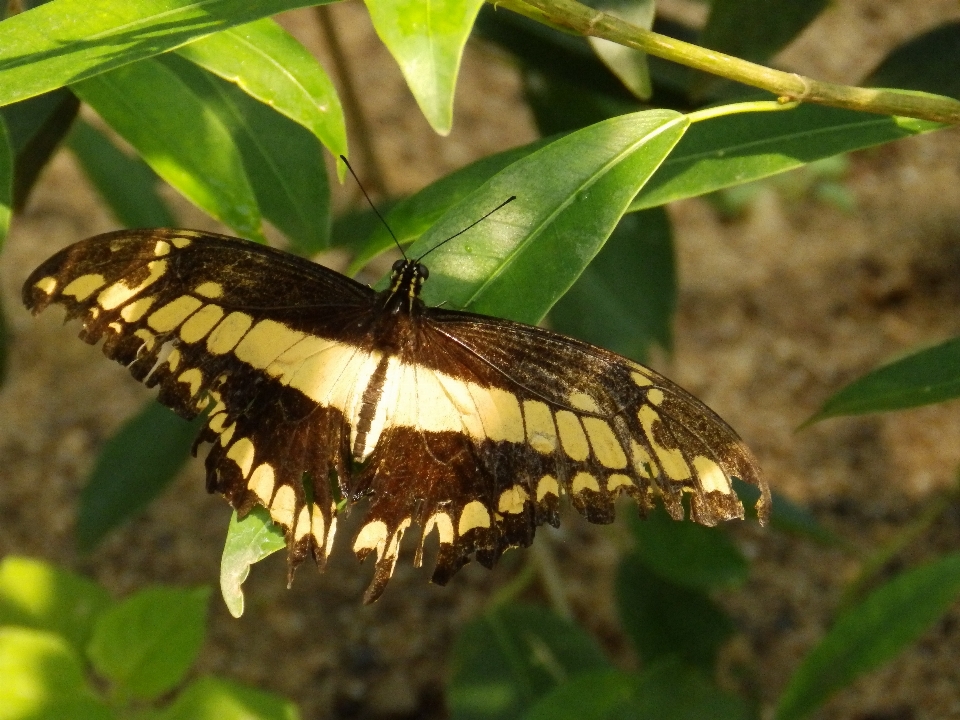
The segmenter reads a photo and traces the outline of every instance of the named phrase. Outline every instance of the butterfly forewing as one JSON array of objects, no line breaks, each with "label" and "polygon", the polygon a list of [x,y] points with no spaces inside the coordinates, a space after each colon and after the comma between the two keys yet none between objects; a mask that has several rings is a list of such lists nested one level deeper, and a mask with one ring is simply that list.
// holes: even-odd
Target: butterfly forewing
[{"label": "butterfly forewing", "polygon": [[539,524],[558,525],[561,495],[591,522],[611,522],[617,497],[626,492],[646,512],[659,497],[675,519],[683,518],[682,495],[689,494],[691,518],[706,525],[744,515],[730,480],[735,476],[761,487],[760,516],[765,518],[770,496],[751,455],[732,429],[698,400],[653,371],[607,351],[541,329],[484,316],[426,307],[417,298],[423,279],[410,262],[383,294],[306,260],[242,240],[193,231],[153,230],[111,233],[78,243],[55,255],[32,274],[24,286],[24,303],[36,313],[55,302],[84,324],[80,335],[91,344],[104,339],[103,350],[149,386],[160,385],[159,400],[187,418],[206,408],[210,418],[196,441],[212,444],[206,461],[208,490],[222,493],[241,514],[260,502],[286,531],[291,571],[309,553],[322,565],[334,542],[337,505],[330,481],[351,504],[366,497],[370,507],[352,546],[360,558],[375,552],[377,561],[367,600],[377,599],[394,571],[404,533],[414,525],[420,529],[415,562],[421,562],[426,536],[439,540],[434,582],[445,583],[472,555],[489,568],[508,547],[529,545]]}]

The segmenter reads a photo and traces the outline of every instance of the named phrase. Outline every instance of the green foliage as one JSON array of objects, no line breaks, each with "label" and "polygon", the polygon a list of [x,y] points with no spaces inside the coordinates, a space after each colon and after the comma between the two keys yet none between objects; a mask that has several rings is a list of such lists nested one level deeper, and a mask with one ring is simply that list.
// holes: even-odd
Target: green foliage
[{"label": "green foliage", "polygon": [[[405,198],[389,198],[391,228],[413,255],[429,250],[514,194],[520,198],[469,235],[432,253],[426,300],[536,323],[549,311],[556,328],[640,359],[654,343],[669,349],[677,283],[667,202],[725,190],[750,191],[746,185],[844,153],[939,129],[938,123],[813,105],[781,110],[752,98],[704,109],[701,97],[731,90],[625,48],[556,31],[553,27],[469,0],[367,0],[379,36],[398,62],[424,115],[438,133],[449,132],[461,54],[478,14],[483,34],[515,57],[543,140],[480,160]],[[155,188],[156,175],[241,235],[262,241],[264,219],[281,232],[296,252],[310,255],[329,246],[333,220],[322,150],[347,153],[346,124],[334,85],[312,55],[268,16],[287,9],[324,3],[293,0],[54,0],[0,23],[0,244],[14,207],[21,207],[38,175],[64,138],[120,222],[129,226],[173,223]],[[637,672],[617,670],[583,629],[529,605],[495,607],[467,626],[455,648],[449,702],[455,718],[749,718],[757,714],[744,700],[722,693],[711,681],[718,651],[736,629],[715,596],[745,582],[749,565],[725,532],[672,521],[660,511],[630,525],[636,547],[620,561],[616,589],[621,623],[642,664]],[[151,718],[296,718],[286,701],[214,678],[185,679],[201,642],[207,591],[148,590],[116,604],[97,585],[38,563],[7,557],[0,571],[0,718],[126,717],[131,702],[184,688]],[[858,675],[890,659],[942,613],[960,589],[958,558],[949,556],[895,578],[845,613],[799,668],[780,701],[778,718],[801,718]],[[154,406],[132,420],[104,449],[82,500],[77,537],[86,549],[156,496],[183,463],[195,429]],[[954,340],[875,371],[836,394],[814,419],[908,407],[957,397],[959,371]],[[789,43],[824,7],[822,0],[784,5],[762,0],[716,0],[699,42],[761,61]],[[955,23],[909,41],[883,61],[866,82],[956,95]],[[221,591],[234,616],[243,612],[242,584],[252,564],[283,547],[283,537],[259,508],[230,526],[221,567]],[[838,540],[803,509],[775,496],[772,527],[831,544]],[[388,232],[379,226],[357,241],[352,273],[394,246]],[[75,123],[80,99],[136,151],[133,158],[91,125]],[[590,4],[645,25],[653,3],[592,0]],[[751,506],[752,489],[740,483],[736,491]],[[640,112],[637,97],[649,97],[654,109]],[[695,40],[691,28],[673,27],[674,34]],[[6,348],[0,324],[0,359]]]},{"label": "green foliage", "polygon": [[[120,601],[111,600],[104,589],[89,580],[39,561],[9,556],[0,563],[0,691],[0,720],[104,720],[134,716],[158,719],[295,720],[300,716],[294,705],[280,697],[214,677],[196,678],[185,684],[202,643],[209,593],[207,588],[186,590],[164,587],[148,588]],[[182,688],[171,698],[171,691]]]}]

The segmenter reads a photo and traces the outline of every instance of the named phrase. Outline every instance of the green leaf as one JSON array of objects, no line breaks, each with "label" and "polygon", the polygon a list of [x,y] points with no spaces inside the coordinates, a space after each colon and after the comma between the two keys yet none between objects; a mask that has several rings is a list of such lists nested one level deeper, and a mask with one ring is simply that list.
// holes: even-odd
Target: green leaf
[{"label": "green leaf", "polygon": [[668,350],[671,346],[671,325],[676,303],[676,272],[669,219],[661,207],[623,216],[605,245],[569,291],[555,304],[550,315],[553,329],[614,351],[641,362],[645,360],[650,347],[655,343]]},{"label": "green leaf", "polygon": [[452,126],[454,93],[463,49],[483,0],[433,0],[426,2],[419,0],[365,0],[377,34],[396,60],[425,117],[437,133],[447,136]]},{"label": "green leaf", "polygon": [[621,624],[643,662],[652,662],[674,657],[708,672],[712,671],[719,648],[734,631],[733,623],[726,615],[705,593],[664,579],[650,570],[638,554],[629,554],[621,560],[616,579],[617,600]]},{"label": "green leaf", "polygon": [[[543,147],[552,140],[547,139],[535,142],[483,158],[433,183],[411,196],[396,203],[384,218],[402,246],[407,246],[422,234],[448,210],[509,165]],[[390,233],[378,220],[376,227],[353,260],[347,273],[353,275],[374,257],[396,246]]]},{"label": "green leaf", "polygon": [[775,0],[713,0],[709,17],[699,39],[699,45],[755,62],[764,62],[794,39],[828,4],[830,0],[801,0],[790,2],[779,2]]},{"label": "green leaf", "polygon": [[41,561],[10,555],[0,561],[0,625],[19,625],[53,632],[61,636],[80,653],[85,648],[96,619],[111,603],[110,597],[101,586],[85,578]]},{"label": "green leaf", "polygon": [[776,112],[729,114],[694,123],[672,153],[631,204],[630,211],[657,206],[676,200],[700,195],[777,174],[819,159],[939,129],[944,126],[931,122],[892,116],[884,116],[813,105],[802,105],[794,109]]},{"label": "green leaf", "polygon": [[903,648],[914,641],[955,602],[960,590],[960,553],[952,553],[936,561],[907,571],[872,593],[863,602],[844,613],[836,622],[824,638],[803,661],[790,680],[778,704],[776,720],[796,720],[807,716],[835,692],[849,684],[860,675],[880,666],[900,653]]},{"label": "green leaf", "polygon": [[249,575],[251,565],[284,548],[286,544],[283,532],[271,519],[268,511],[260,506],[256,506],[241,520],[234,511],[229,525],[221,561],[220,580],[221,593],[228,610],[233,617],[238,618],[242,616],[244,609],[244,599],[242,584]]},{"label": "green leaf", "polygon": [[465,626],[454,644],[448,693],[448,702],[453,720],[485,720],[517,718],[537,700],[553,687],[581,673],[610,666],[594,640],[580,628],[543,608],[521,605],[509,605],[495,608]]},{"label": "green leaf", "polygon": [[955,21],[940,26],[911,39],[893,50],[861,84],[867,86],[897,88],[923,91],[960,99],[960,75],[952,70],[960,65],[960,22]]},{"label": "green leaf", "polygon": [[123,0],[55,0],[0,22],[0,106],[41,94],[126,64],[162,53],[219,31],[295,8],[323,4],[328,0]]},{"label": "green leaf", "polygon": [[946,401],[960,396],[960,338],[955,338],[934,347],[923,350],[870,372],[837,392],[825,402],[819,412],[805,422],[805,426],[831,417],[897,410]]},{"label": "green leaf", "polygon": [[92,550],[108,532],[142,510],[170,483],[189,457],[192,439],[198,433],[203,421],[202,416],[191,422],[185,421],[163,406],[151,401],[136,415],[129,420],[105,444],[81,494],[76,533],[79,549],[84,552]]},{"label": "green leaf", "polygon": [[677,522],[671,519],[664,509],[658,506],[643,520],[631,514],[631,528],[637,543],[635,551],[646,567],[663,578],[688,588],[704,590],[739,584],[746,580],[749,570],[747,561],[722,529],[702,526],[691,522]]},{"label": "green leaf", "polygon": [[263,241],[259,208],[245,170],[242,156],[229,130],[209,103],[198,95],[165,63],[151,59],[132,64],[71,86],[84,102],[90,104],[107,123],[132,145],[155,172],[200,208],[247,238]]},{"label": "green leaf", "polygon": [[177,53],[226,80],[235,83],[248,94],[311,131],[336,157],[347,154],[346,126],[342,108],[332,81],[309,51],[270,18],[226,30],[180,48]]},{"label": "green leaf", "polygon": [[181,692],[172,703],[159,712],[154,720],[297,720],[301,717],[295,705],[281,696],[213,677],[205,677],[194,681]]},{"label": "green leaf", "polygon": [[11,144],[11,140],[4,117],[0,114],[0,250],[2,250],[9,228],[12,214],[13,198],[14,164],[14,152]]},{"label": "green leaf", "polygon": [[[652,93],[650,74],[645,53],[601,38],[589,37],[588,40],[596,53],[604,63],[624,84],[636,97],[645,100],[649,99]],[[648,30],[652,28],[655,12],[655,4],[653,0],[587,0],[584,4],[629,22],[634,25]]]},{"label": "green leaf", "polygon": [[76,156],[84,171],[119,222],[128,228],[171,227],[176,225],[174,217],[157,192],[158,176],[138,157],[130,156],[115,145],[106,135],[83,120],[77,120],[67,138],[67,146]]},{"label": "green leaf", "polygon": [[557,686],[537,701],[523,717],[526,720],[635,720],[636,714],[632,711],[641,679],[638,675],[615,669],[605,669],[583,673]]},{"label": "green leaf", "polygon": [[37,179],[67,133],[78,112],[80,102],[68,89],[59,89],[0,109],[0,115],[6,123],[9,134],[9,142],[14,159],[13,180],[13,209],[18,210],[23,208]]},{"label": "green leaf", "polygon": [[180,683],[195,660],[202,645],[210,590],[204,587],[189,590],[157,587],[139,591],[100,616],[88,649],[88,656],[99,673],[114,683],[120,695],[154,700]]},{"label": "green leaf", "polygon": [[289,238],[297,251],[312,255],[328,246],[330,231],[330,202],[328,182],[321,146],[314,135],[303,127],[246,94],[235,85],[223,80],[177,56],[165,56],[159,60],[210,110],[215,113],[232,138],[232,142],[240,153],[246,174],[263,215]]},{"label": "green leaf", "polygon": [[524,716],[525,720],[747,720],[753,716],[741,698],[723,692],[697,671],[674,662],[658,664],[638,675],[613,670],[585,673],[559,686],[537,703],[528,714]]},{"label": "green leaf", "polygon": [[86,684],[81,660],[76,650],[63,638],[53,633],[17,627],[0,627],[0,720],[108,720],[115,717],[95,696]]},{"label": "green leaf", "polygon": [[[786,497],[773,490],[772,494],[770,526],[777,530],[807,537],[825,545],[837,545],[843,543],[839,537],[819,523],[815,517],[805,508],[793,502]],[[757,519],[755,504],[760,496],[760,490],[755,486],[734,477],[733,488],[745,507],[747,518]]]},{"label": "green leaf", "polygon": [[482,230],[473,230],[446,245],[430,259],[431,282],[425,286],[425,299],[430,305],[445,301],[455,307],[536,324],[571,285],[594,257],[618,223],[629,202],[672,149],[687,127],[687,118],[672,111],[654,110],[609,119],[561,138],[508,166],[448,211],[411,248],[410,255],[417,256],[470,225],[513,194],[518,199],[483,222]]}]

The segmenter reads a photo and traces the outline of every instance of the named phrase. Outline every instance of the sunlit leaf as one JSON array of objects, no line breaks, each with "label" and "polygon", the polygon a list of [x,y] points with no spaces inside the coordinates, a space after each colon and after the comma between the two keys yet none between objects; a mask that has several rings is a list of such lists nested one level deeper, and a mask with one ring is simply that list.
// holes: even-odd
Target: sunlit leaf
[{"label": "sunlit leaf", "polygon": [[298,720],[300,715],[295,705],[281,696],[218,678],[206,677],[192,682],[167,706],[150,720]]},{"label": "sunlit leaf", "polygon": [[251,565],[284,548],[286,544],[283,532],[272,520],[268,511],[260,506],[256,506],[241,520],[233,513],[228,529],[221,561],[220,578],[220,588],[225,603],[232,616],[236,618],[241,617],[244,611],[244,598],[242,586],[249,574]]}]

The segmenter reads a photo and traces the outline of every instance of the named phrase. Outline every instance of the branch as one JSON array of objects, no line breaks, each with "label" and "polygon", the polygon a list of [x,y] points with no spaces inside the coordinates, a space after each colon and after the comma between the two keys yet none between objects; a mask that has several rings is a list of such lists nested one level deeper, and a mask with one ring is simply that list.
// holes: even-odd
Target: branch
[{"label": "branch", "polygon": [[887,115],[896,115],[960,125],[960,101],[943,96],[905,90],[861,88],[819,81],[796,74],[776,70],[646,30],[604,12],[595,10],[573,0],[488,0],[498,7],[503,7],[538,21],[581,35],[602,38],[661,58],[768,91],[788,101],[806,102]]}]

